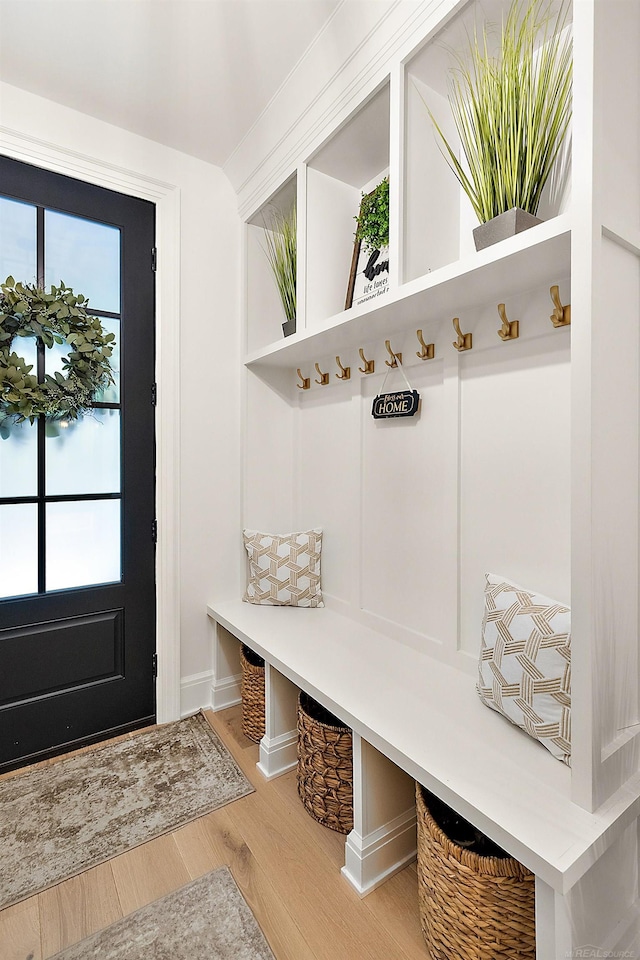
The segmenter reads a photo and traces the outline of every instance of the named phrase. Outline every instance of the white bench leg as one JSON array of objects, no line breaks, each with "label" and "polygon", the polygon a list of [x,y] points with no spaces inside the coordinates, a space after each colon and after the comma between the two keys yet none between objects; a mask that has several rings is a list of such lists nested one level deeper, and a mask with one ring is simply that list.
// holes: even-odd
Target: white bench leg
[{"label": "white bench leg", "polygon": [[265,666],[265,734],[260,743],[260,758],[257,768],[265,778],[270,779],[281,775],[297,765],[297,710],[298,688],[268,663]]},{"label": "white bench leg", "polygon": [[238,639],[232,635],[220,624],[214,623],[213,630],[213,678],[211,692],[211,705],[215,712],[241,702],[241,686],[240,645]]},{"label": "white bench leg", "polygon": [[633,822],[626,830],[598,859],[565,896],[556,892],[536,876],[536,918],[537,960],[565,960],[565,958],[604,957],[634,958],[640,956],[637,949],[640,941],[640,901],[638,885],[639,822]]},{"label": "white bench leg", "polygon": [[536,960],[563,960],[572,956],[572,945],[571,924],[568,904],[565,897],[558,893],[538,877],[536,877],[535,884],[536,953]]},{"label": "white bench leg", "polygon": [[354,732],[353,739],[354,810],[354,828],[347,837],[345,851],[345,864],[341,872],[361,896],[366,895],[414,859],[416,855],[415,783],[408,775]]}]

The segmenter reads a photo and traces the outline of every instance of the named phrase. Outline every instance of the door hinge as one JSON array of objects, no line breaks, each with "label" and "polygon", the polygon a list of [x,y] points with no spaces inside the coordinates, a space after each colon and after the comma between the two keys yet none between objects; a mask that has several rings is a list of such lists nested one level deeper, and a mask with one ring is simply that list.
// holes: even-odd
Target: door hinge
[{"label": "door hinge", "polygon": [[151,386],[151,402],[153,406],[157,406],[157,384],[155,381]]},{"label": "door hinge", "polygon": [[152,271],[157,272],[157,247],[153,247],[151,250],[151,265]]},{"label": "door hinge", "polygon": [[152,540],[154,544],[157,543],[158,527],[158,522],[155,518],[152,522]]},{"label": "door hinge", "polygon": [[153,677],[155,678],[157,677],[158,669],[158,658],[157,653],[154,653],[152,659],[152,663]]}]

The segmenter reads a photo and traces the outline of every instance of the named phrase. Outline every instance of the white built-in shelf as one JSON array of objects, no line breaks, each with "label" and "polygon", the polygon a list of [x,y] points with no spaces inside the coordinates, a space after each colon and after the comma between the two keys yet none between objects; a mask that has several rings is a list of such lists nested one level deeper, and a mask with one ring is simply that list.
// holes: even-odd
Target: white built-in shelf
[{"label": "white built-in shelf", "polygon": [[356,349],[375,340],[383,340],[398,332],[418,327],[426,331],[445,321],[450,324],[453,317],[459,316],[464,330],[464,312],[486,303],[503,301],[542,285],[547,287],[569,276],[571,251],[571,219],[567,212],[520,234],[401,285],[384,297],[329,317],[324,322],[251,352],[245,358],[245,365],[291,368],[349,349]]},{"label": "white built-in shelf", "polygon": [[595,815],[570,800],[570,770],[539,744],[480,702],[473,677],[402,644],[391,644],[385,636],[327,607],[314,609],[260,606],[236,600],[209,604],[208,616],[249,646],[298,687],[305,690],[413,778],[430,788],[558,892],[566,893],[640,812],[638,791],[627,790]]}]

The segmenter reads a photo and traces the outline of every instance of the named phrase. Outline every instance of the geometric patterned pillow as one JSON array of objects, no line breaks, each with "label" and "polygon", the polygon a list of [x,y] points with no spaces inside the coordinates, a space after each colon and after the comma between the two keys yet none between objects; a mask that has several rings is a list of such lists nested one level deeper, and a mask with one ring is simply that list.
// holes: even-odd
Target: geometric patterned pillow
[{"label": "geometric patterned pillow", "polygon": [[249,557],[250,575],[244,600],[255,604],[324,607],[321,589],[321,563],[322,529],[317,529],[281,535],[274,535],[248,530],[243,531],[244,544]]},{"label": "geometric patterned pillow", "polygon": [[571,612],[569,607],[511,583],[503,578],[487,574],[477,690],[482,701],[538,740],[557,758],[570,766],[571,748]]}]

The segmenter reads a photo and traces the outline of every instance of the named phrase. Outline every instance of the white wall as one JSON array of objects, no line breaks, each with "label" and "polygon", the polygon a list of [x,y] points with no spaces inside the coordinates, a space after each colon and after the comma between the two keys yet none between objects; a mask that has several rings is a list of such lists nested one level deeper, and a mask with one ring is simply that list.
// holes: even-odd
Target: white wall
[{"label": "white wall", "polygon": [[191,676],[210,670],[210,654],[205,604],[214,597],[238,595],[238,562],[229,562],[229,556],[236,558],[239,532],[239,380],[240,348],[238,296],[239,228],[235,195],[224,173],[216,167],[5,84],[0,84],[0,151],[15,155],[11,144],[20,142],[20,158],[48,167],[52,155],[64,154],[77,176],[93,179],[92,161],[111,167],[116,182],[121,172],[123,185],[140,176],[179,196],[179,224],[163,231],[165,249],[159,248],[160,270],[173,255],[179,258],[179,286],[175,304],[164,302],[164,324],[179,324],[180,392],[162,399],[162,417],[176,419],[180,426],[178,530],[169,551],[180,550],[178,577],[181,599],[180,621],[181,637],[181,676]]}]

